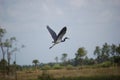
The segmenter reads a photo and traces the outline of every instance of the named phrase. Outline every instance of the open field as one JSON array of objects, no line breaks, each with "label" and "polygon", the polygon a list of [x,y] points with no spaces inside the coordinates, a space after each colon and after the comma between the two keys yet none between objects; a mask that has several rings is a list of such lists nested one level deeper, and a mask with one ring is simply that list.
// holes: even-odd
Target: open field
[{"label": "open field", "polygon": [[[100,79],[105,80],[120,80],[120,67],[115,67],[117,68],[110,67],[112,68],[94,68],[96,69],[92,68],[87,68],[71,70],[62,69],[56,70],[48,70],[42,71],[42,70],[35,72],[37,71],[21,71],[17,72],[17,80],[41,80],[43,79],[38,79],[38,75],[39,76],[43,77],[44,76],[43,73],[45,73],[45,75],[48,75],[53,78],[53,79],[49,79],[52,80],[56,79],[54,80],[62,80],[60,79],[67,80],[80,80],[78,79],[83,80],[89,80],[87,79],[92,80],[102,80]],[[15,80],[15,76],[10,76],[12,77],[7,77],[6,79],[2,79],[2,77],[0,80]]]}]

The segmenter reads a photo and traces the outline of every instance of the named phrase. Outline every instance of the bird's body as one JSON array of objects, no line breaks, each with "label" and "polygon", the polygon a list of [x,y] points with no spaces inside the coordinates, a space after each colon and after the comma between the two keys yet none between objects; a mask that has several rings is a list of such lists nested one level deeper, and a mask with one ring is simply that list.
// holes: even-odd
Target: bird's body
[{"label": "bird's body", "polygon": [[51,49],[54,45],[59,43],[62,42],[63,42],[67,39],[69,38],[67,37],[65,37],[62,41],[62,39],[65,34],[67,30],[67,28],[65,27],[60,31],[58,35],[48,26],[47,27],[47,28],[51,35],[54,41],[53,42],[54,44],[49,48]]}]

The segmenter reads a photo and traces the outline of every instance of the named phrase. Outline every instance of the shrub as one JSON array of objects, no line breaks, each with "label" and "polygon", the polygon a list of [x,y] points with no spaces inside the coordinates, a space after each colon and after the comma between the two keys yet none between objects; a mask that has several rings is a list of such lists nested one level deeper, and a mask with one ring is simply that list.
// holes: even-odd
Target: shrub
[{"label": "shrub", "polygon": [[42,70],[47,70],[51,69],[51,66],[50,65],[46,65],[42,67]]},{"label": "shrub", "polygon": [[53,76],[49,74],[47,70],[43,70],[42,75],[38,76],[38,80],[54,80]]},{"label": "shrub", "polygon": [[113,64],[109,61],[105,61],[107,62],[104,62],[98,65],[101,67],[109,67]]},{"label": "shrub", "polygon": [[53,67],[53,69],[62,69],[62,66],[58,65],[60,64],[55,64]]},{"label": "shrub", "polygon": [[68,70],[73,70],[75,68],[71,65],[67,65],[66,68]]}]

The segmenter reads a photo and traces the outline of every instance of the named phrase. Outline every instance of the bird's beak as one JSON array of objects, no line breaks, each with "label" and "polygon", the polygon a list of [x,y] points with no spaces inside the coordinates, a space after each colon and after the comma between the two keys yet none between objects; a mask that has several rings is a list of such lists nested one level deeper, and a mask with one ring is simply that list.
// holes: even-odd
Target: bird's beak
[{"label": "bird's beak", "polygon": [[71,39],[69,38],[67,37],[67,39]]}]

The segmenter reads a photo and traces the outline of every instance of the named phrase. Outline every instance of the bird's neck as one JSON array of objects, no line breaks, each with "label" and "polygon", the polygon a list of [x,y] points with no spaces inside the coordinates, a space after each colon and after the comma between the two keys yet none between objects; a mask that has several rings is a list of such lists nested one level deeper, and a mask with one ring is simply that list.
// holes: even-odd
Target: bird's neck
[{"label": "bird's neck", "polygon": [[65,38],[60,42],[65,42],[66,38]]}]

